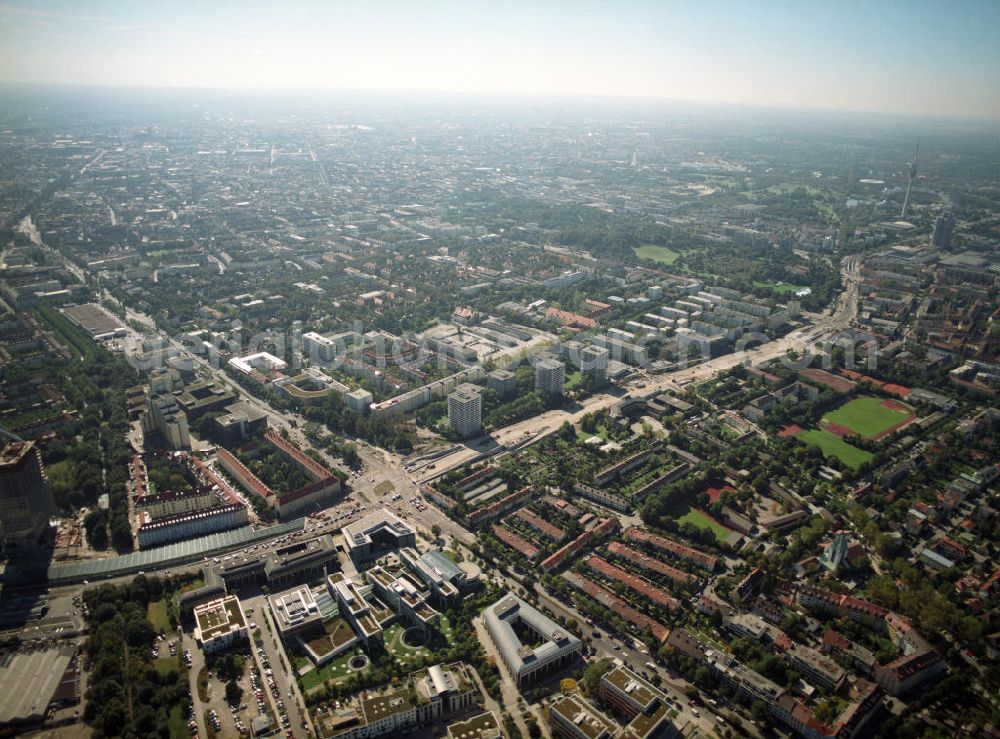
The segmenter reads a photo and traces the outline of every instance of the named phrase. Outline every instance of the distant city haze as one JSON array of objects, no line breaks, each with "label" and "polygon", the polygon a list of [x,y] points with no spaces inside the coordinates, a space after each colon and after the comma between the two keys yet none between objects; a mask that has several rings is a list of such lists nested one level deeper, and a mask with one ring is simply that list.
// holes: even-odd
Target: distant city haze
[{"label": "distant city haze", "polygon": [[9,1],[0,5],[0,82],[114,86],[261,89],[315,88],[465,93],[622,96],[956,117],[1000,119],[1000,2],[831,2],[793,1],[703,2],[640,1],[506,2],[341,2],[116,2]]}]

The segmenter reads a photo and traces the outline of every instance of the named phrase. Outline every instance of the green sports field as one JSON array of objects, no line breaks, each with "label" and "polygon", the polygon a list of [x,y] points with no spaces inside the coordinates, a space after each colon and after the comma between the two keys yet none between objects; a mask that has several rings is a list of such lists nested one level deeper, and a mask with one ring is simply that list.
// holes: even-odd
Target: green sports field
[{"label": "green sports field", "polygon": [[710,530],[719,544],[723,544],[733,532],[699,511],[693,508],[676,520],[679,523],[690,523],[698,528]]},{"label": "green sports field", "polygon": [[854,399],[839,408],[824,415],[822,420],[824,424],[835,424],[863,438],[873,438],[913,416],[913,412],[883,406],[883,399],[867,396]]},{"label": "green sports field", "polygon": [[634,248],[634,252],[638,258],[647,259],[666,265],[670,265],[678,258],[679,253],[669,248],[652,244],[646,244]]},{"label": "green sports field", "polygon": [[852,470],[856,470],[863,464],[873,458],[872,454],[849,444],[837,436],[826,431],[818,430],[810,430],[797,435],[796,439],[813,446],[818,447],[825,456],[833,456],[837,458]]}]

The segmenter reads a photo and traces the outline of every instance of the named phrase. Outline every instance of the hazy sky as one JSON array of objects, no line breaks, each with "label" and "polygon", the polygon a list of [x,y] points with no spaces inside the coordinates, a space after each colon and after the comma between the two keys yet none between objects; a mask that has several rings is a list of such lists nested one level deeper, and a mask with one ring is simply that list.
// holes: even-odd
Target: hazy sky
[{"label": "hazy sky", "polygon": [[1000,0],[897,0],[789,0],[691,0],[521,1],[468,0],[451,2],[369,0],[263,1],[75,0],[0,0],[0,82],[32,82],[122,86],[385,89],[462,92],[614,95],[961,116],[1000,118]]}]

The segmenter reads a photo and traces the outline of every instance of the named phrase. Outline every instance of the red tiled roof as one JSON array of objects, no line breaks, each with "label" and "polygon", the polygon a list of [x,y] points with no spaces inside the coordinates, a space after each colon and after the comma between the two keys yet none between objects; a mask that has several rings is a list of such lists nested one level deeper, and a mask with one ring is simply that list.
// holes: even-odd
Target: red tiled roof
[{"label": "red tiled roof", "polygon": [[577,589],[594,599],[628,621],[641,628],[649,628],[658,641],[663,642],[669,637],[670,631],[665,626],[634,609],[627,602],[583,576],[570,572],[565,575],[568,582]]},{"label": "red tiled roof", "polygon": [[512,531],[501,525],[495,525],[491,528],[495,536],[516,551],[524,556],[528,559],[533,559],[538,556],[540,550],[531,543]]},{"label": "red tiled roof", "polygon": [[679,607],[678,601],[660,588],[654,586],[646,580],[610,563],[596,555],[592,555],[586,559],[587,565],[592,569],[612,579],[622,583],[641,595],[671,611]]},{"label": "red tiled roof", "polygon": [[717,563],[716,558],[668,538],[654,534],[638,528],[632,527],[625,532],[626,539],[648,543],[656,548],[695,563],[709,570],[714,570]]},{"label": "red tiled roof", "polygon": [[609,552],[645,569],[664,575],[675,581],[685,584],[689,584],[698,580],[695,575],[688,573],[648,556],[617,541],[609,543],[607,548]]},{"label": "red tiled roof", "polygon": [[530,526],[549,538],[556,542],[562,542],[566,537],[566,533],[558,527],[541,518],[527,508],[521,508],[514,514]]}]

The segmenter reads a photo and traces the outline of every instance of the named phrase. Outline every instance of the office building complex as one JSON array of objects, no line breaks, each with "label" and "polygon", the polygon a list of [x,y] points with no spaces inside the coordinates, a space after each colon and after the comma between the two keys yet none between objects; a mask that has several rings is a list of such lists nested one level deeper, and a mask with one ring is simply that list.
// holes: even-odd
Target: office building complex
[{"label": "office building complex", "polygon": [[293,634],[299,633],[322,625],[323,619],[319,607],[313,594],[308,586],[301,586],[290,590],[269,596],[268,601],[280,634],[283,639]]},{"label": "office building complex", "polygon": [[[578,659],[582,649],[582,642],[529,604],[512,594],[508,594],[484,611],[484,621],[488,632],[506,669],[519,687],[526,685],[562,668]],[[518,634],[525,630],[532,632],[534,647],[524,644]]]},{"label": "office building complex", "polygon": [[336,342],[333,340],[315,332],[309,332],[302,335],[303,349],[303,353],[308,359],[316,361],[328,362],[333,361],[336,355]]},{"label": "office building complex", "polygon": [[416,530],[388,509],[383,509],[341,528],[346,550],[354,561],[360,561],[371,557],[383,549],[388,548],[396,549],[416,545]]},{"label": "office building complex", "polygon": [[603,675],[597,692],[601,700],[629,720],[622,735],[638,739],[649,737],[672,737],[678,733],[670,718],[671,708],[665,694],[631,670],[624,667],[618,667]]},{"label": "office building complex", "polygon": [[373,401],[373,396],[371,392],[363,389],[358,389],[344,394],[344,400],[347,407],[351,410],[362,415],[366,414]]},{"label": "office building complex", "polygon": [[571,694],[562,697],[549,708],[549,720],[554,735],[566,739],[611,739],[620,728],[617,723],[600,712],[579,696]]},{"label": "office building complex", "polygon": [[356,584],[351,579],[342,579],[337,582],[331,584],[331,591],[338,605],[340,615],[349,622],[361,642],[367,646],[374,641],[381,641],[383,637],[383,630],[378,620],[373,614],[371,607]]}]

